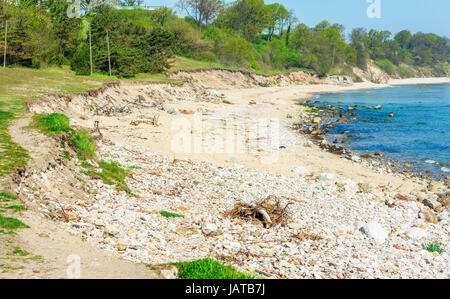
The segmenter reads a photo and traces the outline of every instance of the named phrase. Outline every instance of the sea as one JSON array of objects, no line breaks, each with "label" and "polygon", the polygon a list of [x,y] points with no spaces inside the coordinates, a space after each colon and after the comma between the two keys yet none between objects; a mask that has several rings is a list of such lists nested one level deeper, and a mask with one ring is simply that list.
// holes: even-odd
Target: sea
[{"label": "sea", "polygon": [[[384,152],[384,159],[408,162],[414,172],[431,175],[434,179],[447,179],[450,175],[450,83],[444,84],[402,85],[388,88],[361,90],[339,93],[333,93],[319,94],[312,104],[319,107],[324,105],[340,105],[345,108],[358,106],[357,117],[345,124],[338,123],[327,133],[326,138],[331,143],[337,139],[343,140],[347,136],[352,136],[344,147],[355,152],[364,153]],[[377,105],[381,106],[380,110],[375,109]]]}]

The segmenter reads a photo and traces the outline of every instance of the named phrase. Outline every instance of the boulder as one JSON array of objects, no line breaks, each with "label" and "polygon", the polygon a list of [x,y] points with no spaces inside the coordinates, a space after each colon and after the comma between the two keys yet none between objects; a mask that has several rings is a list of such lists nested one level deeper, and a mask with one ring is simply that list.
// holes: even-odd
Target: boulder
[{"label": "boulder", "polygon": [[422,203],[426,206],[434,210],[442,205],[436,200],[429,198],[425,198]]},{"label": "boulder", "polygon": [[375,221],[371,221],[359,229],[361,230],[360,231],[370,238],[374,240],[378,243],[380,244],[384,243],[388,236],[388,232],[377,222]]}]

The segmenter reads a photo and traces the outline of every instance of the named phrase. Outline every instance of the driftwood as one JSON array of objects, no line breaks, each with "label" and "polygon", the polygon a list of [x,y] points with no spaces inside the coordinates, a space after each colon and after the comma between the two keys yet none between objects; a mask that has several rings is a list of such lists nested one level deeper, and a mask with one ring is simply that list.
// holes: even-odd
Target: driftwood
[{"label": "driftwood", "polygon": [[287,211],[287,209],[290,203],[286,204],[283,208],[280,203],[280,199],[274,196],[268,196],[268,197],[255,204],[238,203],[234,208],[229,211],[225,213],[225,216],[233,218],[239,218],[247,220],[258,220],[262,222],[266,228],[269,228],[280,224],[283,225],[287,224],[290,217]]},{"label": "driftwood", "polygon": [[99,121],[96,120],[94,123],[94,129],[91,133],[91,134],[94,138],[95,139],[101,139],[103,138],[103,134],[100,131],[99,125]]}]

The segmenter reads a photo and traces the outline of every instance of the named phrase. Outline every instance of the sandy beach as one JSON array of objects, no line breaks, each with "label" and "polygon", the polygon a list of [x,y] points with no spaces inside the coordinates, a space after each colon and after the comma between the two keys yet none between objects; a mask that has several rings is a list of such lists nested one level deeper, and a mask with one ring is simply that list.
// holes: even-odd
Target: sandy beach
[{"label": "sandy beach", "polygon": [[[62,200],[77,221],[62,223],[58,228],[119,257],[137,263],[157,264],[211,257],[230,263],[241,270],[270,278],[448,278],[448,253],[437,256],[421,248],[425,241],[436,240],[448,247],[449,218],[448,213],[448,188],[442,184],[429,185],[428,181],[397,174],[375,161],[365,161],[357,157],[350,159],[324,151],[294,129],[294,124],[306,121],[305,107],[298,104],[298,100],[312,97],[318,93],[389,87],[393,84],[359,83],[349,86],[318,84],[289,84],[285,86],[257,87],[246,79],[229,84],[227,80],[218,82],[209,88],[199,88],[198,84],[208,81],[208,75],[200,74],[185,85],[151,84],[115,84],[85,95],[79,94],[68,97],[49,96],[29,103],[30,111],[38,113],[63,112],[69,116],[74,127],[93,129],[94,121],[99,121],[103,137],[98,144],[100,159],[113,160],[131,168],[127,182],[135,196],[119,191],[97,179],[85,175],[80,161],[75,157],[60,167],[48,167],[53,164],[60,165],[54,154],[63,155],[63,149],[54,148],[51,156],[34,147],[34,163],[21,179],[17,192],[28,199],[28,206],[53,219],[58,219],[59,204]],[[289,220],[273,227],[256,219],[244,219],[226,216],[238,203],[255,204],[264,200],[285,207]],[[28,134],[21,129],[27,124],[19,123],[11,128],[13,139],[27,149],[49,137]],[[165,218],[160,215],[161,210],[181,214],[184,218]]]}]

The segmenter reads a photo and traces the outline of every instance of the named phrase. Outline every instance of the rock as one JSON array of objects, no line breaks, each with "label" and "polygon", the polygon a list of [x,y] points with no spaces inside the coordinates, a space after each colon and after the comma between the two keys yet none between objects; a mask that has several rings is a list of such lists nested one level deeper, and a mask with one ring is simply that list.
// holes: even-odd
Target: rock
[{"label": "rock", "polygon": [[381,110],[382,108],[382,106],[380,105],[376,105],[374,108],[377,110]]},{"label": "rock", "polygon": [[321,174],[315,177],[317,178],[317,179],[322,181],[331,180],[335,179],[335,175],[331,173],[325,173]]},{"label": "rock", "polygon": [[379,156],[380,157],[384,156],[384,153],[380,151],[378,151],[374,153],[375,156]]},{"label": "rock", "polygon": [[177,279],[178,277],[178,268],[174,266],[168,266],[170,267],[160,270],[160,275],[165,279]]},{"label": "rock", "polygon": [[106,226],[104,230],[103,236],[106,237],[116,237],[120,232],[117,228],[110,226]]},{"label": "rock", "polygon": [[178,108],[174,107],[172,107],[168,109],[167,112],[168,113],[174,115],[181,115],[180,110],[179,112]]},{"label": "rock", "polygon": [[361,158],[360,157],[356,155],[352,155],[351,158],[352,161],[356,162],[360,162],[361,160]]},{"label": "rock", "polygon": [[438,224],[438,220],[435,214],[428,208],[425,208],[421,210],[419,214],[419,217],[430,223],[437,224]]},{"label": "rock", "polygon": [[358,188],[359,192],[364,193],[371,193],[372,191],[372,186],[370,184],[366,183],[358,183]]},{"label": "rock", "polygon": [[201,228],[203,234],[208,235],[210,235],[216,232],[218,228],[216,224],[207,222],[203,224]]},{"label": "rock", "polygon": [[292,172],[297,174],[301,176],[311,175],[310,174],[310,173],[305,167],[301,166],[297,166],[291,170]]},{"label": "rock", "polygon": [[441,203],[442,205],[443,206],[448,209],[449,207],[450,209],[450,197],[446,197],[448,198],[443,199]]},{"label": "rock", "polygon": [[320,117],[317,117],[313,118],[312,122],[316,124],[321,124],[322,123],[322,119]]},{"label": "rock", "polygon": [[412,227],[407,231],[407,235],[411,238],[417,240],[427,238],[427,233],[424,229],[416,227]]},{"label": "rock", "polygon": [[378,222],[374,221],[371,221],[359,229],[361,230],[360,231],[364,233],[365,235],[374,240],[378,243],[380,244],[384,243],[387,237],[388,237],[388,233]]},{"label": "rock", "polygon": [[343,191],[352,192],[357,192],[358,190],[357,184],[353,181],[348,179],[336,183],[336,184],[339,188],[343,188],[345,190]]},{"label": "rock", "polygon": [[422,203],[426,206],[434,210],[437,208],[439,208],[441,205],[438,201],[430,198],[425,198]]},{"label": "rock", "polygon": [[118,244],[118,245],[115,246],[115,248],[119,251],[125,251],[127,248],[127,246]]}]

